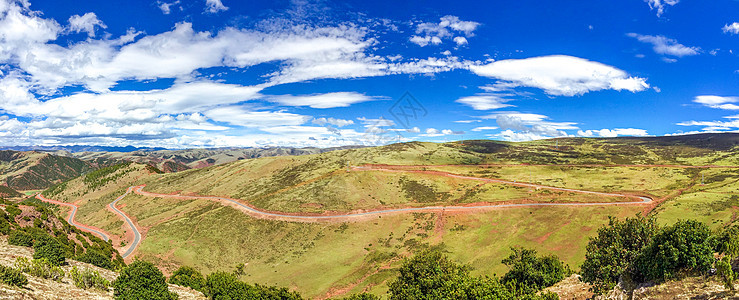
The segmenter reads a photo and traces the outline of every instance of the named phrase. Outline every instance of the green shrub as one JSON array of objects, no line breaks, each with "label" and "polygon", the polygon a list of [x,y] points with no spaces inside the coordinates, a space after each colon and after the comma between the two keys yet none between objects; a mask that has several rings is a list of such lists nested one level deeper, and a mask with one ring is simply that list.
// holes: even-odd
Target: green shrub
[{"label": "green shrub", "polygon": [[495,278],[483,277],[474,277],[469,274],[470,268],[453,262],[437,250],[428,250],[418,254],[412,258],[405,261],[399,270],[399,275],[396,280],[389,284],[390,299],[485,299],[512,299],[513,295]]},{"label": "green shrub", "polygon": [[717,261],[715,265],[716,265],[716,269],[717,273],[720,277],[726,288],[732,291],[734,290],[734,282],[736,278],[736,274],[733,271],[731,265],[731,256],[724,256],[722,259]]},{"label": "green shrub", "polygon": [[110,285],[111,284],[96,271],[88,269],[83,269],[81,272],[75,265],[70,272],[70,276],[77,287],[85,289],[95,288],[100,290],[107,291]]},{"label": "green shrub", "polygon": [[590,283],[592,292],[601,294],[610,290],[618,283],[620,277],[625,274],[629,274],[628,270],[642,249],[649,244],[658,228],[654,219],[637,216],[633,218],[627,218],[622,222],[610,216],[608,225],[599,229],[596,237],[591,238],[586,248],[585,261],[581,267],[582,281]]},{"label": "green shrub", "polygon": [[669,279],[678,278],[684,275],[703,274],[710,270],[714,260],[713,253],[713,246],[710,239],[711,231],[705,224],[692,220],[679,221],[675,224],[661,229],[654,237],[651,242],[639,255],[635,261],[635,271],[634,278],[642,281],[651,280],[661,282]]},{"label": "green shrub", "polygon": [[115,299],[124,299],[129,300],[139,299],[164,300],[177,299],[177,295],[168,291],[166,279],[160,270],[151,263],[142,261],[136,261],[124,268],[123,268],[118,278],[112,284],[114,291],[114,295]]},{"label": "green shrub", "polygon": [[513,253],[501,262],[511,269],[502,277],[501,282],[514,290],[516,295],[532,294],[555,284],[571,274],[572,272],[567,265],[562,262],[557,256],[552,255],[550,256],[538,257],[535,250],[511,247]]},{"label": "green shrub", "polygon": [[8,215],[8,220],[12,223],[16,223],[15,221],[15,217],[21,214],[23,212],[16,206],[18,205],[9,205],[8,207],[7,205],[5,210]]},{"label": "green shrub", "polygon": [[199,291],[203,292],[205,285],[205,279],[202,274],[193,268],[186,266],[182,266],[173,273],[169,279],[169,283],[192,288]]},{"label": "green shrub", "polygon": [[16,269],[2,265],[0,265],[0,282],[10,285],[21,287],[25,286],[28,282],[27,277],[20,271]]},{"label": "green shrub", "polygon": [[109,256],[107,256],[99,251],[90,249],[75,258],[78,261],[88,263],[96,266],[102,268],[113,270],[115,269],[115,265]]},{"label": "green shrub", "polygon": [[735,257],[739,256],[739,225],[735,225],[724,229],[720,232],[714,237],[715,252],[721,253]]},{"label": "green shrub", "polygon": [[28,247],[32,247],[33,245],[33,237],[29,234],[23,231],[19,230],[14,230],[9,233],[8,242],[11,245],[21,246]]},{"label": "green shrub", "polygon": [[46,279],[50,279],[56,281],[60,281],[64,278],[65,274],[64,270],[57,266],[52,265],[46,258],[34,259],[30,262],[24,257],[17,257],[15,265],[18,270],[29,274],[29,275]]},{"label": "green shrub", "polygon": [[65,262],[66,256],[63,246],[58,240],[52,237],[47,234],[46,236],[41,236],[37,238],[33,245],[34,250],[33,259],[39,259],[44,258],[48,260],[52,265],[57,266],[61,265]]},{"label": "green shrub", "polygon": [[206,284],[205,293],[208,298],[217,300],[234,299],[258,299],[257,291],[247,284],[237,280],[236,276],[230,273],[222,272],[215,272],[208,275],[206,279]]}]

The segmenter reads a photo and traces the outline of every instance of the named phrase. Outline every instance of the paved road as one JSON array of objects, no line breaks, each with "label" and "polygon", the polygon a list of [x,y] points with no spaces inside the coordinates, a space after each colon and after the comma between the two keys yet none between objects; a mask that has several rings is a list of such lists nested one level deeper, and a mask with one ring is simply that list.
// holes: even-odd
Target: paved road
[{"label": "paved road", "polygon": [[163,197],[183,199],[200,199],[221,201],[233,204],[246,210],[249,214],[257,217],[272,218],[289,221],[302,222],[309,222],[325,220],[340,220],[377,215],[383,215],[410,212],[439,211],[470,211],[503,208],[549,206],[601,206],[624,205],[641,205],[650,203],[654,200],[648,197],[613,193],[599,192],[562,188],[495,179],[472,177],[437,171],[405,171],[378,168],[358,167],[352,167],[356,171],[366,171],[411,172],[432,172],[442,176],[489,182],[493,182],[533,188],[606,196],[630,198],[638,201],[620,202],[580,203],[536,203],[514,204],[499,204],[468,206],[435,206],[404,208],[381,210],[342,214],[326,215],[294,214],[264,211],[245,204],[236,199],[211,196],[189,196],[153,193],[143,191],[144,185],[133,187],[135,193],[146,196],[155,197]]},{"label": "paved road", "polygon": [[81,230],[93,233],[99,235],[103,240],[107,242],[109,238],[106,234],[101,231],[84,225],[76,222],[74,220],[75,215],[78,207],[72,203],[68,203],[49,199],[45,198],[41,193],[36,194],[36,198],[44,202],[50,203],[52,204],[66,206],[71,208],[71,211],[67,220],[67,222]]},{"label": "paved road", "polygon": [[119,210],[116,206],[117,202],[119,201],[129,194],[134,188],[133,186],[129,187],[125,193],[117,198],[109,204],[110,209],[111,209],[125,220],[131,229],[134,234],[134,239],[126,251],[120,256],[124,259],[131,255],[141,241],[141,235],[131,219],[123,212]]}]

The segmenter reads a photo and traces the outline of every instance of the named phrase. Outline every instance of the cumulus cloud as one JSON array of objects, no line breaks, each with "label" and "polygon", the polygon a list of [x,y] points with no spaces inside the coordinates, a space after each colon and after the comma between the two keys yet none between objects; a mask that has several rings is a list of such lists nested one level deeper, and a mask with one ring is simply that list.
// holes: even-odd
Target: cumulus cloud
[{"label": "cumulus cloud", "polygon": [[[437,45],[441,44],[443,39],[451,39],[458,45],[462,45],[467,44],[467,39],[464,37],[470,37],[474,36],[474,32],[481,23],[470,21],[462,21],[456,16],[447,15],[447,16],[442,17],[438,23],[430,22],[425,22],[418,24],[415,31],[416,35],[413,35],[410,39],[410,41],[422,47],[426,46],[430,44]],[[460,34],[465,36],[458,35]]]},{"label": "cumulus cloud", "polygon": [[502,132],[491,136],[510,141],[521,141],[568,136],[565,130],[573,130],[578,128],[574,122],[554,122],[548,121],[549,117],[539,114],[512,112],[501,112],[482,117],[486,119],[494,119]]},{"label": "cumulus cloud", "polygon": [[206,0],[206,12],[211,13],[217,13],[219,12],[228,10],[229,8],[222,4],[221,0]]},{"label": "cumulus cloud", "polygon": [[105,29],[107,27],[102,21],[98,19],[95,13],[90,12],[85,14],[81,16],[77,15],[74,15],[69,18],[69,30],[73,32],[86,32],[90,38],[95,36],[95,28],[98,27]]},{"label": "cumulus cloud", "polygon": [[739,34],[739,22],[734,22],[730,24],[726,24],[722,29],[723,33]]},{"label": "cumulus cloud", "polygon": [[471,107],[475,110],[490,110],[513,106],[505,103],[511,100],[506,99],[496,94],[476,94],[478,95],[463,97],[455,101],[461,103],[467,105]]},{"label": "cumulus cloud", "polygon": [[677,42],[677,40],[668,38],[660,35],[655,36],[649,35],[643,35],[635,33],[628,33],[627,35],[634,38],[643,43],[651,44],[655,53],[663,55],[668,55],[678,57],[698,55],[702,49],[698,47],[688,47]]},{"label": "cumulus cloud", "polygon": [[484,65],[473,65],[468,68],[476,74],[504,81],[510,87],[532,87],[544,90],[547,94],[561,96],[570,96],[581,95],[589,92],[608,89],[617,90],[625,90],[633,92],[642,91],[650,87],[644,78],[630,76],[625,72],[614,67],[580,58],[562,55],[554,55],[520,59],[512,59],[497,61]]},{"label": "cumulus cloud", "polygon": [[664,11],[667,6],[673,6],[679,3],[679,0],[645,0],[649,5],[650,9],[655,10],[657,10],[657,17],[661,16],[664,12]]},{"label": "cumulus cloud", "polygon": [[587,137],[606,137],[629,136],[648,136],[648,132],[642,129],[628,128],[617,128],[613,129],[589,130],[579,130],[577,133],[578,136]]},{"label": "cumulus cloud", "polygon": [[739,102],[739,97],[729,97],[710,95],[702,95],[694,98],[693,102],[701,104],[707,107],[719,109],[730,110],[739,110],[739,105],[733,104]]}]

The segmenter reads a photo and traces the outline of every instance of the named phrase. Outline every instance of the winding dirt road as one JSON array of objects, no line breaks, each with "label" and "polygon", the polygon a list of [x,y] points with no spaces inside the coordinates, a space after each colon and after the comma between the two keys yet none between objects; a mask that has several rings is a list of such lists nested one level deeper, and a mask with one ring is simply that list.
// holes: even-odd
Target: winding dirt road
[{"label": "winding dirt road", "polygon": [[72,225],[83,231],[89,232],[97,235],[101,237],[106,243],[109,239],[109,236],[102,231],[102,229],[99,229],[79,223],[75,222],[74,218],[76,214],[78,208],[75,204],[53,200],[45,198],[41,193],[36,194],[36,198],[44,202],[62,206],[70,207],[71,209],[68,215],[67,222]]},{"label": "winding dirt road", "polygon": [[[62,206],[70,207],[71,209],[67,219],[68,223],[84,231],[93,233],[101,237],[106,242],[110,239],[109,234],[98,228],[79,223],[74,220],[78,206],[72,203],[63,202],[46,198],[40,193],[36,194],[36,198],[44,202]],[[109,204],[109,208],[115,213],[119,215],[128,225],[134,235],[134,239],[125,252],[120,256],[125,259],[132,254],[141,241],[141,235],[138,229],[134,224],[134,222],[123,212],[116,208],[116,203],[132,192],[134,187],[129,187],[125,193],[117,198]]]},{"label": "winding dirt road", "polygon": [[307,222],[330,221],[340,222],[359,219],[371,216],[376,216],[414,212],[470,211],[492,210],[493,209],[523,207],[554,206],[603,206],[626,205],[642,205],[651,204],[653,200],[649,197],[625,194],[598,192],[554,187],[535,184],[516,182],[496,179],[473,177],[438,171],[399,170],[376,167],[361,166],[350,168],[354,171],[415,172],[431,173],[436,175],[469,180],[507,184],[517,186],[594,195],[614,197],[632,198],[636,201],[618,202],[561,203],[530,203],[475,205],[457,206],[438,206],[416,207],[376,210],[359,210],[347,213],[337,213],[317,214],[273,212],[259,209],[241,202],[241,200],[224,197],[210,196],[192,196],[173,194],[162,194],[143,191],[144,185],[134,187],[134,193],[141,195],[151,197],[186,199],[200,199],[216,201],[239,208],[249,215],[258,218],[297,222]]}]

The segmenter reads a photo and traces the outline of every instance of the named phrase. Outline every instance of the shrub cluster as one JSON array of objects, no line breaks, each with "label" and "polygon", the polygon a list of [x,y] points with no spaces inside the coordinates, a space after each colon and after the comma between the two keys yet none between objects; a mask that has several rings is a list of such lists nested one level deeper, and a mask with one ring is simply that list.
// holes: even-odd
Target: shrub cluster
[{"label": "shrub cluster", "polygon": [[178,298],[176,294],[169,292],[165,277],[159,269],[151,263],[142,261],[136,261],[124,268],[123,268],[118,278],[112,284],[114,291],[114,295],[115,299],[122,300],[146,299],[155,300],[169,300]]},{"label": "shrub cluster", "polygon": [[19,287],[22,287],[28,284],[28,280],[26,276],[20,271],[14,268],[8,267],[0,264],[0,281],[2,283]]},{"label": "shrub cluster", "polygon": [[61,267],[54,265],[46,258],[34,259],[30,261],[24,257],[18,257],[15,264],[16,268],[20,271],[26,273],[33,276],[56,281],[60,281],[64,278],[65,274],[64,270]]},{"label": "shrub cluster", "polygon": [[75,285],[80,288],[87,289],[93,288],[102,290],[106,292],[111,284],[97,272],[93,270],[87,269],[79,270],[76,266],[71,269],[69,274],[73,281]]},{"label": "shrub cluster", "polygon": [[[716,269],[728,287],[733,288],[734,275],[731,269],[731,259],[739,250],[739,227],[730,227],[719,232],[712,232],[706,224],[692,220],[682,220],[672,225],[660,228],[655,223],[653,219],[639,216],[621,221],[611,219],[608,225],[600,229],[596,237],[591,238],[587,247],[586,259],[581,268],[582,280],[591,284],[591,290],[597,294],[601,294],[611,289],[620,281],[633,283],[652,282],[662,282],[683,277],[709,274],[712,268]],[[714,253],[727,257],[722,260],[715,260]]]}]

